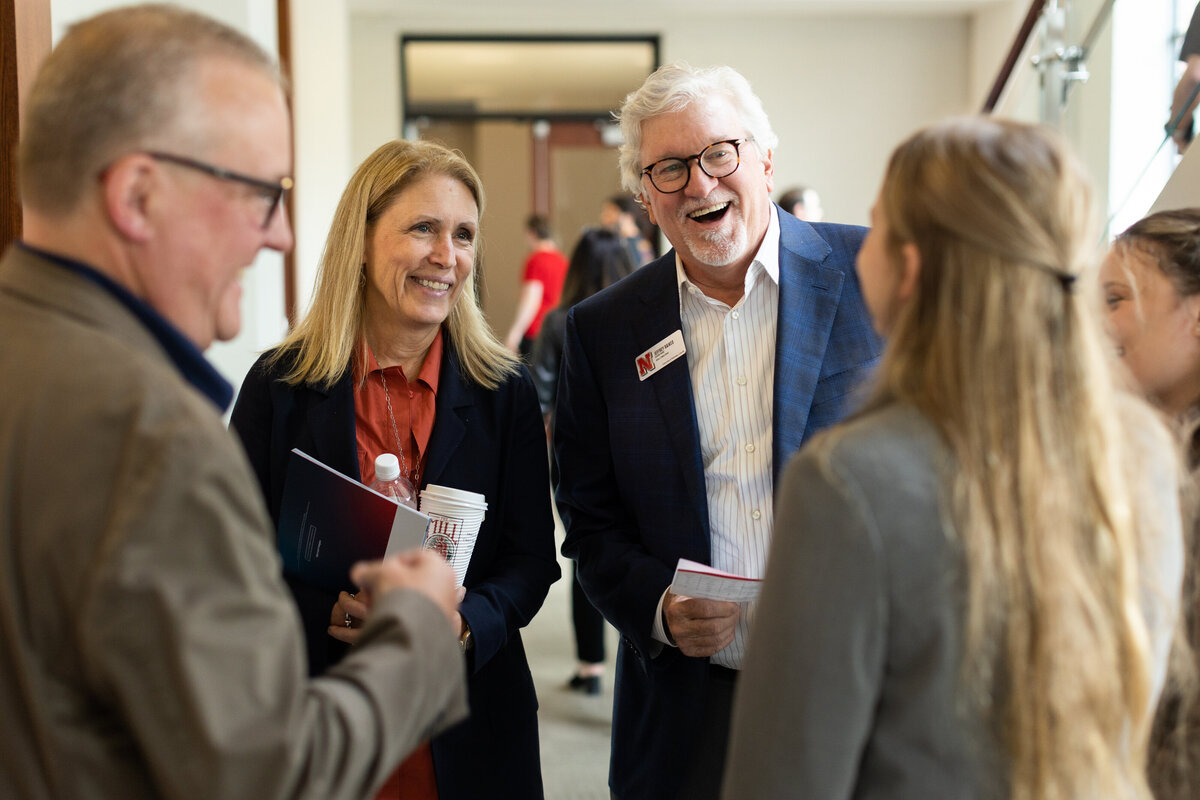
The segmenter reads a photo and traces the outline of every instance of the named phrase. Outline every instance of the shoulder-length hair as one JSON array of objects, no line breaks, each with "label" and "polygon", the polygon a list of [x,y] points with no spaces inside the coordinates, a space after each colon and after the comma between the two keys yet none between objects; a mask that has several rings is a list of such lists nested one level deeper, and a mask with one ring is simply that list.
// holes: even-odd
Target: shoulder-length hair
[{"label": "shoulder-length hair", "polygon": [[[460,153],[433,142],[395,140],[382,145],[357,168],[339,201],[325,246],[309,311],[275,351],[272,364],[281,362],[285,355],[290,366],[283,379],[291,385],[306,383],[331,387],[350,369],[352,357],[364,336],[365,283],[362,279],[365,243],[374,225],[404,190],[429,175],[444,175],[459,181],[469,190],[482,217],[485,196],[477,173]],[[485,320],[478,299],[478,261],[470,279],[459,296],[444,325],[452,343],[464,378],[491,389],[519,370],[516,358],[498,341]],[[357,353],[365,373],[367,354],[361,347]]]},{"label": "shoulder-length hair", "polygon": [[624,240],[617,232],[602,227],[595,227],[584,230],[572,253],[558,306],[567,309],[633,272],[635,268]]},{"label": "shoulder-length hair", "polygon": [[1141,614],[1138,567],[1140,542],[1153,537],[1132,486],[1137,467],[1133,435],[1169,438],[1145,406],[1117,397],[1092,303],[1074,281],[1093,262],[1096,239],[1090,188],[1081,167],[1056,135],[1039,127],[989,118],[965,118],[934,125],[903,142],[890,159],[880,196],[894,257],[904,243],[914,243],[922,259],[915,292],[894,321],[872,404],[896,400],[915,406],[938,428],[953,456],[953,472],[944,476],[946,522],[963,549],[966,569],[966,635],[963,662],[964,701],[981,708],[1006,756],[1013,798],[1147,797],[1144,768],[1150,686],[1148,630]]}]

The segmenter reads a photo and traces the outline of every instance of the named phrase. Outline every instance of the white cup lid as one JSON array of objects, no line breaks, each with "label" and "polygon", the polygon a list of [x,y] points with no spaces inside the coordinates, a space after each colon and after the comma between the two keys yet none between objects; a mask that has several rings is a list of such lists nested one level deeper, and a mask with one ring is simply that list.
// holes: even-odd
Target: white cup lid
[{"label": "white cup lid", "polygon": [[421,491],[422,497],[427,496],[448,501],[455,501],[466,504],[486,508],[486,497],[482,494],[454,488],[430,484]]}]

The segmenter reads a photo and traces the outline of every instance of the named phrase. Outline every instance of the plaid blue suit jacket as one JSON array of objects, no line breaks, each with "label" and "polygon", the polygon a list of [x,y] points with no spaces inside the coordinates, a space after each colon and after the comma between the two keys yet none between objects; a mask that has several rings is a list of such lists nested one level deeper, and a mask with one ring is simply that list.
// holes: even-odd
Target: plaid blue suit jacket
[{"label": "plaid blue suit jacket", "polygon": [[[621,799],[674,797],[689,752],[688,736],[697,726],[707,684],[707,659],[692,659],[652,641],[651,630],[657,605],[680,557],[709,564],[709,524],[697,420],[686,358],[677,359],[641,382],[634,359],[682,327],[673,251],[577,306],[568,315],[556,413],[555,450],[561,471],[556,500],[567,530],[562,553],[577,560],[579,578],[592,602],[620,632],[610,785]],[[780,286],[774,386],[773,468],[777,479],[788,459],[810,435],[842,419],[882,350],[860,293],[854,262],[866,230],[857,226],[808,224],[780,211]]]}]

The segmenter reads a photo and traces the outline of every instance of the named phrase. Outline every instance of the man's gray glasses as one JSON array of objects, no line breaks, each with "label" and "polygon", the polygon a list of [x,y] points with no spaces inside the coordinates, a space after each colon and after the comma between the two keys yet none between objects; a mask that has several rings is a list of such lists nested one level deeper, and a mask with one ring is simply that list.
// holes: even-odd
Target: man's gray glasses
[{"label": "man's gray glasses", "polygon": [[698,154],[682,158],[668,158],[657,161],[642,169],[641,174],[649,177],[652,184],[659,192],[666,194],[682,191],[689,184],[691,173],[689,162],[696,160],[704,173],[713,178],[727,177],[736,171],[740,163],[740,144],[753,141],[753,136],[744,138],[719,141],[709,145]]},{"label": "man's gray glasses", "polygon": [[162,152],[147,152],[146,154],[155,159],[171,163],[201,172],[221,180],[236,182],[255,188],[267,207],[265,217],[262,226],[264,230],[268,228],[276,211],[286,194],[293,186],[293,180],[286,176],[276,183],[245,175],[190,158]]}]

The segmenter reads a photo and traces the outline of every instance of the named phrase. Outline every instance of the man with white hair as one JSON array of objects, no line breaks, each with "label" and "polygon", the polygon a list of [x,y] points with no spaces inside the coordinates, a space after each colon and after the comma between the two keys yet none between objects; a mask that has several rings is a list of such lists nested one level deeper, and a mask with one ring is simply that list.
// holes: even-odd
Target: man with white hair
[{"label": "man with white hair", "polygon": [[609,788],[621,800],[718,797],[732,700],[753,610],[733,602],[686,597],[672,591],[672,575],[681,557],[755,579],[762,576],[771,537],[773,484],[788,457],[814,432],[839,420],[849,408],[851,393],[875,363],[880,347],[863,302],[853,263],[865,231],[859,227],[802,223],[771,204],[775,137],[764,110],[744,77],[729,67],[702,69],[670,64],[658,70],[623,103],[620,163],[625,188],[639,198],[674,250],[571,310],[566,330],[555,445],[561,475],[556,498],[567,529],[563,553],[577,560],[579,577],[590,599],[622,635],[617,671]]}]

